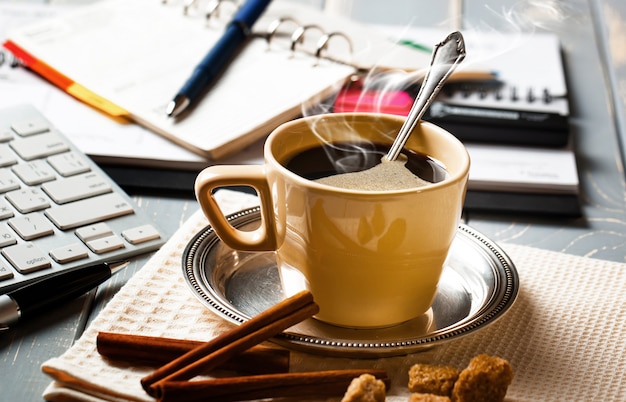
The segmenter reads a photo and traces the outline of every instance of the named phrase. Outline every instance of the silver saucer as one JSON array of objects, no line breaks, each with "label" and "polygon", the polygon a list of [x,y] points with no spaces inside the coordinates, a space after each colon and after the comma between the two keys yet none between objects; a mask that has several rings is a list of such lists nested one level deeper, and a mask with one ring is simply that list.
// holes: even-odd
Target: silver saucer
[{"label": "silver saucer", "polygon": [[[433,305],[429,312],[413,320],[392,327],[380,329],[349,329],[326,324],[314,319],[306,320],[273,339],[275,343],[293,349],[335,356],[358,357],[380,357],[414,353],[479,330],[494,322],[511,307],[519,291],[519,277],[511,260],[499,247],[474,230],[464,225],[460,225]],[[226,320],[239,324],[284,299],[274,252],[256,253],[236,251],[224,245],[208,225],[190,241],[183,253],[183,273],[192,292],[208,307]],[[243,230],[259,226],[259,208],[253,208],[231,215],[227,218],[233,226]]]}]

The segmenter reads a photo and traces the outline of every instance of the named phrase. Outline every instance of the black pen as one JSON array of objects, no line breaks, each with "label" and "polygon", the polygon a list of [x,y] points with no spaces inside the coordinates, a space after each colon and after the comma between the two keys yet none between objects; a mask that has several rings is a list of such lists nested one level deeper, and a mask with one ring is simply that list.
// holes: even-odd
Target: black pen
[{"label": "black pen", "polygon": [[224,33],[215,45],[196,67],[191,76],[179,91],[171,102],[167,105],[166,112],[168,116],[175,117],[179,115],[193,102],[197,99],[200,95],[222,71],[230,61],[234,54],[251,34],[252,27],[256,21],[265,10],[271,0],[248,0],[237,12],[225,29]]},{"label": "black pen", "polygon": [[66,272],[37,281],[0,296],[0,331],[5,330],[16,324],[19,320],[32,314],[44,308],[48,308],[61,302],[73,299],[93,289],[127,266],[129,262],[119,262],[117,263],[105,263]]}]

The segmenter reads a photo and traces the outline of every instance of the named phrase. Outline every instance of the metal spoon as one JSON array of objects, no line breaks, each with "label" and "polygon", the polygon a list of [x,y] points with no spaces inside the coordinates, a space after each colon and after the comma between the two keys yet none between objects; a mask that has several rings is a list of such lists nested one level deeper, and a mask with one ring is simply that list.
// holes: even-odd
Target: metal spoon
[{"label": "metal spoon", "polygon": [[457,31],[452,33],[441,42],[435,45],[432,56],[429,68],[425,76],[418,94],[407,117],[391,147],[384,159],[391,161],[395,160],[399,155],[410,135],[429,106],[439,92],[444,83],[457,66],[462,62],[466,55],[464,39],[461,33]]}]

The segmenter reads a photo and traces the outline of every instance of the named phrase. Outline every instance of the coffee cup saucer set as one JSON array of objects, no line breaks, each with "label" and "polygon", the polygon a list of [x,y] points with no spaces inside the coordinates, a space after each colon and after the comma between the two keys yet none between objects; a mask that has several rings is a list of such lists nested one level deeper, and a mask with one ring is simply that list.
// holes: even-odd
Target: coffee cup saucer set
[{"label": "coffee cup saucer set", "polygon": [[[435,300],[428,312],[404,323],[382,328],[350,328],[333,325],[311,318],[300,323],[271,340],[279,345],[296,350],[333,356],[361,358],[396,356],[423,351],[438,345],[478,331],[495,322],[509,310],[518,295],[520,283],[515,265],[502,249],[482,234],[462,223],[458,229],[440,280]],[[230,322],[240,324],[286,298],[274,252],[254,252],[234,250],[223,243],[209,224],[191,239],[183,253],[182,269],[186,281],[192,293],[209,309]],[[258,227],[261,211],[256,207],[227,216],[227,220],[237,229],[243,230]]]}]

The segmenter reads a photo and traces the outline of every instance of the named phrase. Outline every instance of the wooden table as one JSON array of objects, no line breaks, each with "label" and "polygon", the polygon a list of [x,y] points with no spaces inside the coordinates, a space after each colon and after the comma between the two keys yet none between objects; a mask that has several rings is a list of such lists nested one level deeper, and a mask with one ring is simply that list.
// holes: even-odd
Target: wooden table
[{"label": "wooden table", "polygon": [[[525,15],[561,37],[571,96],[571,126],[580,171],[583,211],[583,217],[573,219],[509,214],[467,213],[465,217],[467,223],[495,241],[521,244],[578,255],[621,262],[626,261],[626,197],[623,162],[625,109],[622,99],[626,93],[626,68],[618,57],[612,57],[609,48],[617,36],[626,34],[626,6],[619,0],[592,0],[555,3],[561,10],[543,9],[541,14]],[[148,255],[133,260],[130,267],[107,282],[97,290],[66,305],[23,323],[0,336],[0,401],[37,401],[50,380],[40,372],[40,365],[49,358],[62,354],[82,332],[85,327],[115,293],[149,259]],[[134,194],[137,205],[168,234],[172,234],[198,207],[193,197],[176,197]],[[508,9],[499,1],[468,0],[462,3],[465,25],[481,23],[497,28],[503,24],[502,11]],[[395,16],[398,23],[405,23],[407,12],[422,3],[397,0],[407,6],[395,14],[393,9],[388,9],[388,24]],[[369,14],[361,15],[363,8],[355,8],[354,16],[375,23],[376,9],[372,0]],[[433,26],[447,17],[446,11],[429,10]],[[558,17],[551,12],[564,12]],[[515,9],[523,15],[525,10]]]}]

